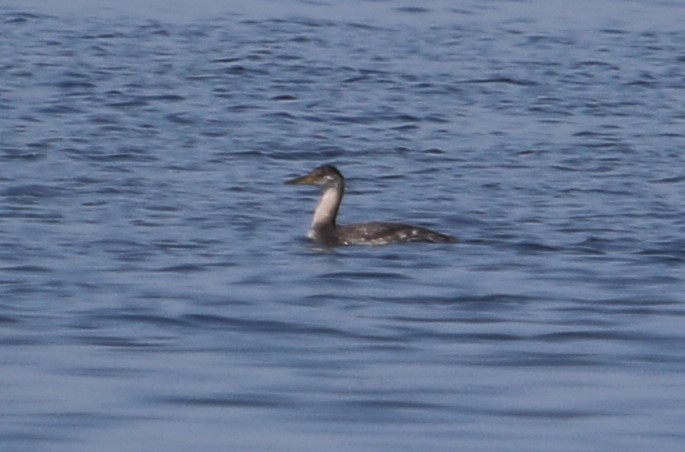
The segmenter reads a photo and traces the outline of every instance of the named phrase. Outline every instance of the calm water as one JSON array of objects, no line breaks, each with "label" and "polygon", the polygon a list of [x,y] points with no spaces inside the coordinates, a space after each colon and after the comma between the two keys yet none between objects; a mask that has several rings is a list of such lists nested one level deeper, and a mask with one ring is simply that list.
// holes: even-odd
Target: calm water
[{"label": "calm water", "polygon": [[[235,4],[205,0],[190,7],[181,2],[126,2],[117,7],[83,1],[45,7],[38,1],[0,3],[0,450],[5,451],[445,450],[544,451],[615,450],[682,450],[685,439],[685,40],[683,3],[594,1],[565,7],[563,2],[465,2],[355,1],[342,5],[294,1]],[[413,222],[460,236],[460,244],[319,250],[304,239],[317,191],[281,183],[327,161],[338,165],[350,181],[341,221],[387,220]]]}]

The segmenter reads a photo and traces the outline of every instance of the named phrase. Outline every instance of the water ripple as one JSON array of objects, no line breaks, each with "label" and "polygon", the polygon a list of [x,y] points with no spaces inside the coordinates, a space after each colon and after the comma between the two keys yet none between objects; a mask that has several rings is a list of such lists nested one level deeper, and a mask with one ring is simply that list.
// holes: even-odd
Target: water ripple
[{"label": "water ripple", "polygon": [[[682,443],[685,286],[683,118],[683,8],[674,2],[632,2],[620,17],[600,1],[588,9],[555,5],[556,17],[532,1],[410,4],[396,0],[369,3],[362,19],[355,4],[287,1],[279,6],[253,3],[152,9],[146,2],[115,4],[11,1],[0,8],[0,313],[2,450],[85,450],[95,442],[103,452],[156,444],[160,449],[349,450],[539,450],[541,436],[558,449],[678,450]],[[318,192],[294,191],[281,182],[325,162],[338,165],[348,179],[339,222],[408,221],[454,232],[463,239],[456,247],[418,246],[322,250],[305,239]]]}]

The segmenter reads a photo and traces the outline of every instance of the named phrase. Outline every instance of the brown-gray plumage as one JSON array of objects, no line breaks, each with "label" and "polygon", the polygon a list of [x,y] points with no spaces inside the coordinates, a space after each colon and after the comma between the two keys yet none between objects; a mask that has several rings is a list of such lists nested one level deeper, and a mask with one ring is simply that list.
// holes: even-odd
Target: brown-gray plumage
[{"label": "brown-gray plumage", "polygon": [[316,168],[307,175],[287,181],[286,184],[313,185],[322,187],[322,195],[315,210],[308,236],[312,241],[325,245],[333,246],[340,245],[381,245],[399,243],[421,242],[444,243],[455,243],[457,239],[451,236],[420,227],[405,224],[376,222],[338,226],[336,221],[340,205],[344,195],[345,183],[344,178],[338,169],[331,165],[324,165]]}]

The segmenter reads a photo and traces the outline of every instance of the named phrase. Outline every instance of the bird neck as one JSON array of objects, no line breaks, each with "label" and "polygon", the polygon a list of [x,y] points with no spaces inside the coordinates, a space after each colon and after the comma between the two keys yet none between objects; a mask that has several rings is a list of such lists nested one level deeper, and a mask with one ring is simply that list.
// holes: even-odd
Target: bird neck
[{"label": "bird neck", "polygon": [[317,206],[314,212],[311,228],[314,229],[323,226],[330,226],[335,227],[337,216],[344,192],[344,185],[342,182],[337,184],[328,186],[324,188]]}]

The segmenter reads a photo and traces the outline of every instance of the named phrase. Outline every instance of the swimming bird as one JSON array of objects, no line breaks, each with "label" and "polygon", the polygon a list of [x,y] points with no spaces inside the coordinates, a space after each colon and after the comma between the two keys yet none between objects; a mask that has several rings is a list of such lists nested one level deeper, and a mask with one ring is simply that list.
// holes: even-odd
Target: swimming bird
[{"label": "swimming bird", "polygon": [[420,227],[405,224],[377,222],[347,225],[342,226],[335,223],[344,194],[345,180],[342,174],[334,165],[324,165],[316,168],[306,175],[286,181],[286,184],[319,186],[323,189],[319,202],[315,209],[311,226],[308,232],[308,238],[316,243],[328,246],[347,245],[380,245],[416,242],[447,243],[453,243],[457,241],[455,237]]}]

